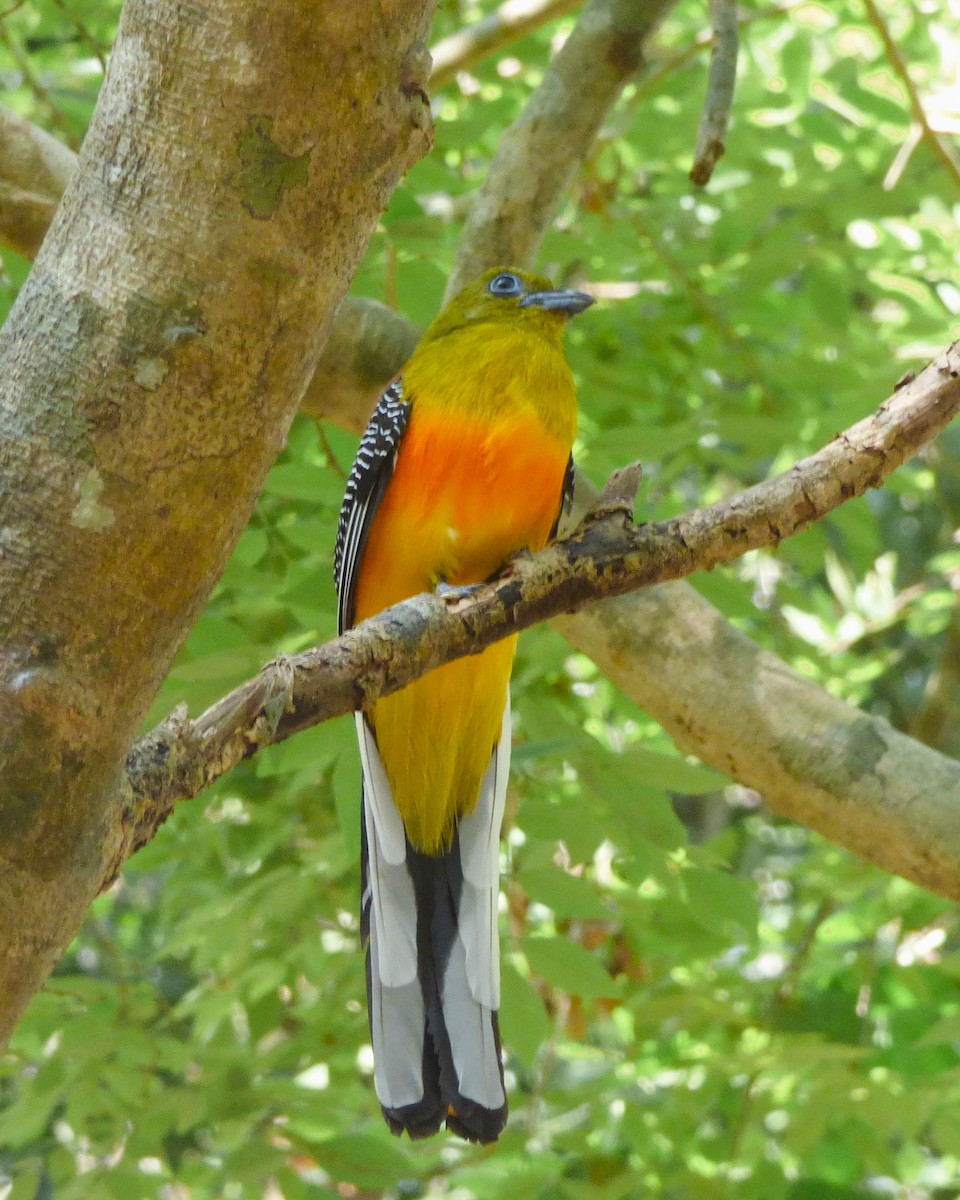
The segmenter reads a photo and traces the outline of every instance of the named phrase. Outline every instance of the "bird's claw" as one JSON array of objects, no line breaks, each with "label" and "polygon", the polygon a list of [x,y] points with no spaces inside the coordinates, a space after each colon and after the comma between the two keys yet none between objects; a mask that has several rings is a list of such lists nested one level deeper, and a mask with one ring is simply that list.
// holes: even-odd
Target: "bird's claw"
[{"label": "bird's claw", "polygon": [[448,607],[452,607],[473,597],[483,585],[479,583],[464,585],[451,585],[440,579],[435,586],[436,593]]}]

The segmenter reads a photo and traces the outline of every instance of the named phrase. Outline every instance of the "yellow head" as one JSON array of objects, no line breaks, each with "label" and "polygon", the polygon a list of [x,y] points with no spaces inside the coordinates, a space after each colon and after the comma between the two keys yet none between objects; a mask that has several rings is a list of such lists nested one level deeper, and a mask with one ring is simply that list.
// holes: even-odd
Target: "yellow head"
[{"label": "yellow head", "polygon": [[462,290],[437,317],[424,334],[421,345],[427,345],[463,328],[486,325],[517,332],[527,331],[559,342],[566,320],[593,304],[593,298],[582,292],[566,289],[556,289],[549,279],[512,268],[498,267],[490,270]]}]

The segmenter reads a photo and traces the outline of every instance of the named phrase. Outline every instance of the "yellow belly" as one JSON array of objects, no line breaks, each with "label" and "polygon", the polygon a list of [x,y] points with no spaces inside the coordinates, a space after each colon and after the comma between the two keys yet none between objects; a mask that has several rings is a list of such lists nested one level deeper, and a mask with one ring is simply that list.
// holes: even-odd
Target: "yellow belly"
[{"label": "yellow belly", "polygon": [[[511,555],[522,548],[539,549],[546,541],[558,511],[569,448],[546,435],[533,413],[524,412],[492,429],[472,419],[418,413],[416,404],[398,455],[395,471],[372,527],[357,580],[355,616],[357,622],[405,598],[434,588],[440,579],[454,586],[484,581]],[[481,653],[441,667],[399,692],[379,701],[368,714],[394,798],[412,844],[423,852],[438,853],[451,841],[457,818],[471,811],[500,732],[516,639],[511,636]]]}]

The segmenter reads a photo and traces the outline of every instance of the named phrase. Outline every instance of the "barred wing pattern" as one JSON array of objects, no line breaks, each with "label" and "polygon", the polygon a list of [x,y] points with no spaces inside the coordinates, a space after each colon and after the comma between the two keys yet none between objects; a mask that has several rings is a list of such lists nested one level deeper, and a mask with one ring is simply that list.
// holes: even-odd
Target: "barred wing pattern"
[{"label": "barred wing pattern", "polygon": [[572,509],[575,485],[575,463],[572,453],[567,462],[561,494],[559,511],[550,532],[549,540],[556,538],[561,521],[567,516]]},{"label": "barred wing pattern", "polygon": [[370,529],[382,497],[393,473],[399,445],[410,416],[410,404],[404,399],[402,379],[397,378],[384,391],[359,444],[357,454],[347,482],[344,501],[341,510],[334,555],[334,574],[338,595],[338,631],[342,633],[353,625],[356,576]]}]

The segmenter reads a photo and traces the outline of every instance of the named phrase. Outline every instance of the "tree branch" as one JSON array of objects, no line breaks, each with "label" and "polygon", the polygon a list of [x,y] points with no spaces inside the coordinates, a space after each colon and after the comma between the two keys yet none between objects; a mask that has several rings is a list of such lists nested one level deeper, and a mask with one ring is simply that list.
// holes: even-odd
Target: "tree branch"
[{"label": "tree branch", "polygon": [[431,90],[439,89],[455,78],[456,74],[511,44],[545,23],[572,11],[581,4],[583,0],[507,0],[499,8],[473,25],[464,28],[444,39],[431,48],[433,67],[430,79]]},{"label": "tree branch", "polygon": [[[181,711],[136,745],[128,760],[124,819],[117,855],[103,881],[108,884],[126,856],[149,839],[178,801],[195,795],[247,756],[314,724],[366,706],[443,664],[536,623],[591,603],[712,567],[760,547],[774,545],[885,478],[940,431],[960,408],[960,346],[957,342],[868,417],[787,472],[731,498],[667,522],[634,526],[623,490],[630,477],[614,482],[573,535],[533,556],[514,559],[499,579],[452,603],[432,595],[421,595],[385,611],[322,648],[275,662],[191,723]],[[938,813],[938,857],[934,863],[931,846],[906,836],[901,815],[876,802],[839,815],[823,804],[809,823],[830,828],[839,841],[850,826],[858,830],[853,850],[934,889],[960,897],[960,809],[927,802],[925,808]],[[927,754],[938,768],[938,801],[947,782],[960,797],[960,767],[836,700],[832,723],[849,737],[862,737],[867,726],[896,765]],[[808,756],[819,764],[810,776],[822,787],[833,745],[829,729],[816,725]],[[751,774],[749,754],[746,769],[731,754],[721,767],[738,779]],[[810,688],[772,656],[764,657],[793,687]],[[921,777],[915,774],[909,800],[914,806]],[[792,743],[794,765],[807,743]],[[793,705],[776,710],[792,721]],[[611,625],[599,636],[610,647]],[[674,677],[658,670],[671,691]],[[888,837],[895,814],[898,837]],[[944,841],[945,820],[955,835]],[[863,783],[867,767],[853,781]]]},{"label": "tree branch", "polygon": [[26,258],[33,258],[39,249],[60,198],[74,169],[76,158],[72,151],[56,139],[24,118],[0,105],[0,239]]},{"label": "tree branch", "polygon": [[704,187],[711,177],[716,164],[725,152],[725,142],[734,95],[739,45],[739,27],[735,0],[710,0],[710,13],[712,32],[711,55],[707,95],[698,131],[693,165],[690,172],[690,179],[698,186]]},{"label": "tree branch", "polygon": [[357,435],[361,434],[386,383],[399,372],[412,353],[421,333],[412,323],[383,304],[368,298],[347,296],[338,310],[328,341],[301,402],[301,409],[316,420],[326,420]]}]

